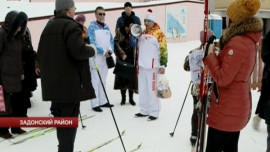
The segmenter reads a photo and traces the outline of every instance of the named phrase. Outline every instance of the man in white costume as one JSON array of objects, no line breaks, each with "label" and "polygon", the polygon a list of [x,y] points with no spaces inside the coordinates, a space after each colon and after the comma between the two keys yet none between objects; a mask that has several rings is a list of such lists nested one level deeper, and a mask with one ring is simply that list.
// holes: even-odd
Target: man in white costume
[{"label": "man in white costume", "polygon": [[144,20],[144,24],[146,28],[142,35],[138,37],[138,58],[139,72],[138,76],[139,86],[139,102],[140,112],[134,115],[137,117],[148,117],[148,121],[155,120],[159,117],[159,113],[161,108],[160,103],[160,99],[157,98],[156,93],[156,86],[158,74],[165,74],[165,68],[167,65],[167,60],[168,56],[166,39],[164,34],[157,23],[155,23],[155,16],[151,9],[148,9],[145,15]]},{"label": "man in white costume", "polygon": [[[97,50],[97,54],[93,57],[89,59],[91,74],[91,78],[92,84],[95,90],[95,93],[97,98],[91,100],[91,105],[93,110],[97,112],[102,112],[102,109],[99,107],[113,107],[113,105],[108,103],[101,82],[104,86],[104,90],[106,87],[106,80],[108,72],[108,67],[106,63],[106,57],[109,57],[113,52],[114,41],[110,30],[107,24],[105,24],[105,11],[103,7],[98,6],[95,11],[96,22],[95,20],[91,22],[87,32],[87,36],[90,40],[90,44],[94,44],[96,46]],[[98,75],[97,70],[95,65],[97,65],[102,81],[102,83],[100,80]]]}]

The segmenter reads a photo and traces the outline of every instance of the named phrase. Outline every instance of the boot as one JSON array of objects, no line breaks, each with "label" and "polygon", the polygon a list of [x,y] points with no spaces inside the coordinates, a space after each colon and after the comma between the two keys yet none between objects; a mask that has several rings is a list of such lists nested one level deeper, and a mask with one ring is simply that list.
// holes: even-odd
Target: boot
[{"label": "boot", "polygon": [[133,90],[129,90],[129,103],[134,106],[136,105],[135,100],[134,102],[133,97],[134,91]]},{"label": "boot", "polygon": [[121,95],[122,99],[120,104],[123,105],[125,105],[126,99],[126,90],[121,90]]}]

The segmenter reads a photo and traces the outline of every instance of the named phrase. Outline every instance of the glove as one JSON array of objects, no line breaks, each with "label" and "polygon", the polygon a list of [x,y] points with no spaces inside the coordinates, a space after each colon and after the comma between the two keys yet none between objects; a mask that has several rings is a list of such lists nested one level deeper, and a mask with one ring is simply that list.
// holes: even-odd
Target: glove
[{"label": "glove", "polygon": [[93,44],[89,44],[91,45],[87,45],[93,48],[95,52],[94,56],[95,55],[97,54],[97,50],[95,45]]}]

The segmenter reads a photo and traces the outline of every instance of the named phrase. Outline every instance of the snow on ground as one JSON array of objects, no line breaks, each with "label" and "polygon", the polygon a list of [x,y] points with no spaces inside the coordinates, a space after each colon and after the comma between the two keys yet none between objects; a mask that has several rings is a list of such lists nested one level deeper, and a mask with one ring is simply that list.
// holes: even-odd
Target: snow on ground
[{"label": "snow on ground", "polygon": [[[129,103],[124,106],[120,105],[121,96],[119,90],[113,90],[114,76],[110,69],[107,79],[107,92],[110,102],[115,105],[112,109],[120,131],[126,130],[123,140],[126,150],[129,151],[137,146],[141,142],[143,142],[140,152],[189,152],[191,148],[189,140],[191,129],[191,125],[190,121],[192,112],[192,97],[189,92],[177,127],[173,138],[169,135],[173,130],[187,91],[190,80],[190,73],[183,71],[183,65],[184,59],[188,52],[199,45],[199,41],[194,41],[183,43],[168,43],[169,57],[168,67],[166,69],[166,75],[169,81],[172,92],[172,98],[162,101],[160,117],[155,121],[150,122],[145,118],[134,118],[134,114],[139,111],[138,102],[138,95],[135,95],[136,106],[131,106]],[[93,118],[82,121],[86,127],[84,130],[79,123],[75,144],[75,151],[85,152],[105,141],[118,135],[110,110],[104,107],[102,113],[94,112],[91,108],[89,100],[81,103],[81,115],[95,115]],[[1,152],[56,152],[58,143],[55,130],[37,138],[28,140],[20,144],[13,145],[7,140],[0,142]],[[239,152],[261,152],[266,150],[266,137],[267,135],[265,122],[261,122],[260,131],[256,131],[251,127],[251,120],[244,130],[240,133]],[[28,111],[28,117],[43,116],[48,116],[50,103],[42,101],[40,85],[34,93],[32,100],[32,107]],[[124,151],[119,139],[99,149],[97,152],[119,152]],[[259,96],[258,91],[252,91],[253,101],[252,118]],[[17,139],[26,138],[23,135]],[[23,128],[29,130],[33,128]]]}]

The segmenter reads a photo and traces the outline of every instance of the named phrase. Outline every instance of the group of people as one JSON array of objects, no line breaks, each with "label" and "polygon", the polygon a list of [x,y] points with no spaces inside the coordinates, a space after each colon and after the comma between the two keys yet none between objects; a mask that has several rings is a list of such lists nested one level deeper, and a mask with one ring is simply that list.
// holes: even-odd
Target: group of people
[{"label": "group of people", "polygon": [[[207,56],[203,59],[202,57],[197,58],[199,63],[203,63],[208,69],[213,80],[210,103],[207,115],[208,134],[207,135],[206,152],[238,152],[238,144],[240,132],[247,124],[251,115],[251,104],[250,79],[256,60],[259,43],[262,39],[263,23],[261,18],[255,16],[261,5],[260,0],[235,0],[230,3],[227,8],[226,28],[218,42],[218,47],[214,44],[210,44]],[[260,117],[266,120],[268,136],[267,139],[267,152],[270,152],[270,131],[269,127],[270,121],[270,97],[265,90],[269,90],[269,60],[269,37],[270,33],[267,33],[262,42],[262,59],[265,64],[264,68],[262,81],[261,94],[256,111],[256,114]],[[200,86],[202,81],[196,81],[196,78],[192,77],[192,81],[193,85],[191,93],[193,97],[194,108],[191,120],[191,133],[190,142],[194,147],[200,135],[198,133],[198,108],[200,108],[197,103],[199,102],[200,97],[199,92],[201,88]],[[193,55],[203,56],[202,52],[206,51],[204,47],[205,45],[203,31],[201,31],[201,47],[191,51],[187,57],[184,64],[184,70],[194,73],[190,65],[189,59],[192,59]],[[207,30],[206,41],[214,34],[211,30]]]},{"label": "group of people", "polygon": [[[44,29],[41,35],[37,53],[38,73],[41,77],[42,97],[44,101],[52,101],[55,117],[79,117],[80,101],[91,100],[92,109],[97,112],[102,112],[102,107],[114,107],[106,99],[105,92],[108,69],[105,59],[115,52],[116,62],[121,61],[129,63],[137,67],[135,72],[128,79],[115,75],[114,89],[119,89],[122,98],[120,104],[125,106],[127,89],[129,97],[129,103],[135,107],[136,103],[133,98],[134,93],[139,93],[139,104],[140,110],[134,117],[147,117],[149,121],[158,119],[160,111],[160,102],[156,95],[156,85],[159,73],[164,75],[168,60],[167,44],[165,36],[156,22],[155,15],[151,9],[147,10],[144,17],[144,24],[146,28],[137,38],[131,34],[131,28],[133,24],[141,25],[141,21],[132,10],[132,5],[129,1],[124,4],[124,11],[117,21],[114,39],[109,27],[105,22],[106,13],[104,7],[98,6],[95,10],[96,21],[92,21],[87,29],[84,25],[87,18],[83,15],[78,15],[74,21],[76,7],[73,0],[55,0],[55,16]],[[216,46],[211,44],[207,55],[204,60],[200,59],[208,68],[211,76],[216,86],[215,90],[218,96],[212,92],[210,105],[207,118],[208,130],[206,152],[237,152],[240,132],[249,121],[251,113],[251,97],[249,81],[256,59],[256,46],[262,37],[263,21],[255,16],[261,5],[260,0],[235,0],[228,5],[227,12],[227,27],[219,41],[220,52],[216,53]],[[0,29],[0,83],[3,87],[5,99],[9,106],[5,116],[27,116],[22,100],[28,101],[30,94],[36,87],[35,75],[35,52],[32,47],[30,34],[27,28],[27,15],[23,12],[12,11],[7,14],[4,24]],[[269,32],[263,41],[262,48],[262,57],[265,64],[262,84],[261,95],[256,112],[261,117],[266,119],[268,135],[267,142],[267,151],[270,151],[270,107],[270,99],[267,93],[269,89],[269,74],[268,52]],[[58,152],[73,152],[74,144],[77,128],[66,129],[57,127]],[[198,114],[196,108],[199,101],[199,93],[200,85],[198,81],[193,81],[192,95],[194,100],[194,108],[192,118],[192,131],[190,140],[194,147],[198,138]],[[0,136],[7,139],[12,137],[7,128],[0,128]],[[201,46],[190,53],[202,51],[205,45],[202,30],[201,35]],[[20,128],[12,128],[11,133],[24,133],[25,131]],[[189,60],[185,60],[184,70],[190,71]],[[207,30],[207,40],[213,34],[212,30]],[[30,70],[24,66],[30,59],[31,58]],[[22,45],[23,40],[27,40],[27,46]],[[17,104],[23,104],[19,110]]]},{"label": "group of people", "polygon": [[[11,104],[8,108],[9,112],[1,113],[1,116],[17,116],[26,117],[26,110],[22,107],[28,105],[20,101],[23,93],[29,100],[31,93],[36,87],[36,81],[29,80],[33,75],[35,79],[40,75],[43,101],[52,101],[51,111],[55,117],[78,117],[80,110],[80,101],[91,100],[92,109],[97,112],[102,112],[102,107],[114,107],[107,100],[105,94],[108,66],[105,59],[115,52],[116,58],[116,62],[121,61],[130,63],[136,67],[136,71],[131,75],[131,79],[126,79],[116,75],[115,80],[114,89],[119,89],[122,98],[120,104],[125,106],[126,100],[126,93],[128,89],[129,103],[134,106],[137,105],[133,97],[134,93],[139,93],[139,102],[140,112],[135,114],[135,117],[148,117],[148,121],[155,120],[159,117],[160,107],[160,102],[156,95],[156,86],[158,74],[164,74],[168,58],[166,39],[164,34],[156,22],[155,15],[151,9],[147,10],[144,19],[144,24],[146,28],[139,37],[133,36],[130,30],[133,24],[141,25],[140,17],[139,19],[132,10],[132,5],[129,1],[124,4],[124,10],[117,21],[114,39],[109,27],[105,22],[106,13],[104,7],[98,6],[95,10],[95,14],[96,20],[91,22],[88,28],[84,26],[86,19],[85,15],[80,14],[74,20],[76,8],[73,0],[56,0],[54,15],[48,22],[41,34],[37,52],[37,57],[32,45],[26,46],[22,46],[20,41],[27,40],[28,44],[32,44],[27,26],[27,15],[23,12],[18,12],[12,11],[8,13],[4,24],[0,29],[0,55],[1,59],[0,68],[0,84],[3,86],[6,105]],[[73,152],[77,128],[57,128],[58,148],[58,152]],[[0,137],[7,139],[12,138],[12,134],[9,133],[8,128],[0,128]],[[11,128],[11,133],[24,133],[25,131],[20,128]],[[24,64],[29,62],[30,60],[26,55],[31,55],[31,69],[25,68]],[[24,114],[15,114],[20,110],[24,109]],[[24,79],[29,83],[25,85]],[[31,50],[26,53],[23,50]],[[31,72],[29,75],[27,71]]]}]

